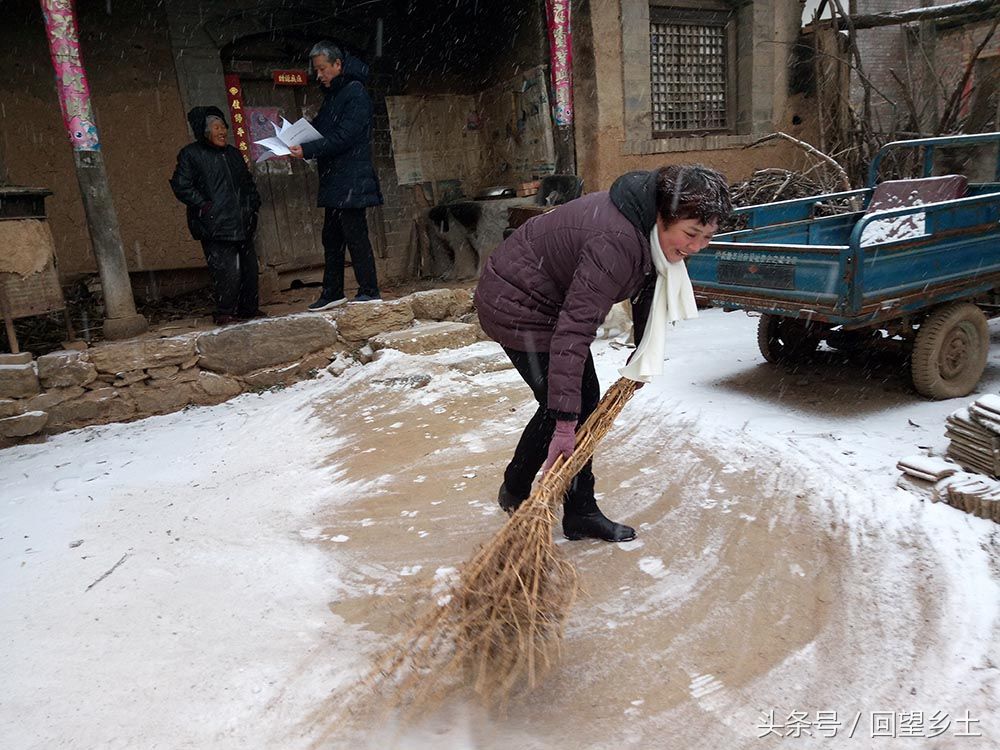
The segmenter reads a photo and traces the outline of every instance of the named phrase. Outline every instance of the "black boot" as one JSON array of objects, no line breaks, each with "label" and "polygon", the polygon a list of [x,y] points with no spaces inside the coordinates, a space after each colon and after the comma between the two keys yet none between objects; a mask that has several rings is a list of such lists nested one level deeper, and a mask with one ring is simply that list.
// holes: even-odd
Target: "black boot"
[{"label": "black boot", "polygon": [[584,513],[564,513],[563,522],[563,531],[566,538],[570,540],[577,540],[585,538],[593,538],[615,543],[629,541],[636,538],[636,531],[629,526],[611,521],[594,505]]},{"label": "black boot", "polygon": [[521,504],[525,498],[519,498],[514,495],[507,489],[505,484],[502,484],[499,490],[498,497],[498,502],[501,509],[509,515],[513,514]]}]

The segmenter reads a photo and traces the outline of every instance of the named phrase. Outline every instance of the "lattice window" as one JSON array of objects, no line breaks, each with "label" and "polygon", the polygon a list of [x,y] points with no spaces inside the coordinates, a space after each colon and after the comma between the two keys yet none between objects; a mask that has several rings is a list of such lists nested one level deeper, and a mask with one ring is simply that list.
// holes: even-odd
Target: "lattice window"
[{"label": "lattice window", "polygon": [[651,9],[650,41],[652,122],[654,137],[687,132],[730,130],[733,92],[730,28],[728,14],[723,12],[706,12],[657,7]]}]

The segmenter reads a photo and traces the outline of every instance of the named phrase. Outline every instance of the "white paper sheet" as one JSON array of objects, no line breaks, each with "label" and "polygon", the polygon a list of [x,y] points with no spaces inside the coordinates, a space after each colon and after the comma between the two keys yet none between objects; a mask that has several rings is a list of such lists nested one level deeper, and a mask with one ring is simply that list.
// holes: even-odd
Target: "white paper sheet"
[{"label": "white paper sheet", "polygon": [[303,117],[294,123],[289,123],[283,116],[281,126],[275,123],[271,123],[275,131],[275,136],[253,142],[267,149],[257,161],[263,161],[274,156],[285,156],[290,154],[289,146],[300,145],[321,139],[322,135]]}]

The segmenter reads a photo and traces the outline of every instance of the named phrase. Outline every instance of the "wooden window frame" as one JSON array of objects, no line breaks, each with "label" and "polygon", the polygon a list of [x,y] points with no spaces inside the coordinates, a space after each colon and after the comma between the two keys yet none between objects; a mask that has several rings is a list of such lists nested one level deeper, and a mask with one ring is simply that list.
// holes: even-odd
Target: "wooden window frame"
[{"label": "wooden window frame", "polygon": [[[698,135],[736,134],[737,99],[736,59],[737,55],[736,20],[733,6],[725,3],[701,2],[687,2],[683,0],[672,0],[665,2],[652,1],[649,10],[650,37],[652,38],[653,24],[675,23],[679,21],[692,22],[708,26],[715,26],[723,29],[725,54],[725,125],[720,127],[667,130],[652,130],[652,139],[666,139]],[[650,111],[651,119],[654,104],[652,47],[650,51]]]}]

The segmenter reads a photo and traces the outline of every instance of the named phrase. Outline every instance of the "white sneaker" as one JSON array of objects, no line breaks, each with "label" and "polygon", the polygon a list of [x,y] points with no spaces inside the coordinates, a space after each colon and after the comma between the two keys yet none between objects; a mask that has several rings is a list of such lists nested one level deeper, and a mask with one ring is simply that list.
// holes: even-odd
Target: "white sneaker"
[{"label": "white sneaker", "polygon": [[318,300],[308,306],[308,311],[323,311],[331,309],[347,303],[347,298],[343,297],[331,301],[321,296]]}]

